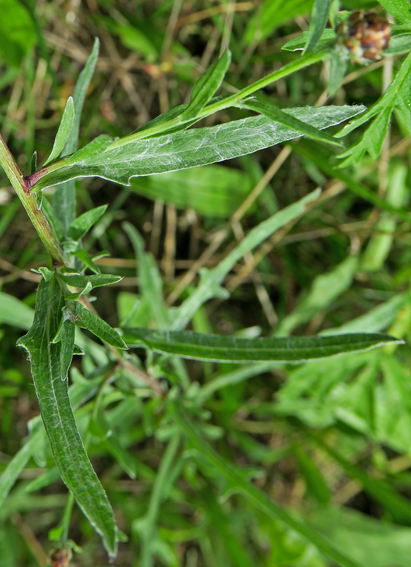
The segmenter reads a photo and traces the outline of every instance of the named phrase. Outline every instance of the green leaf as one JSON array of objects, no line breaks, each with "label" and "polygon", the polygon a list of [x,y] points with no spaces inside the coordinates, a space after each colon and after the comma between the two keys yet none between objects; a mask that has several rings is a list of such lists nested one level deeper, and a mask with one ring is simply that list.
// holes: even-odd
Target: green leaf
[{"label": "green leaf", "polygon": [[320,192],[317,190],[307,195],[302,199],[283,209],[261,223],[253,229],[249,233],[235,249],[212,270],[202,269],[200,273],[201,278],[198,286],[182,304],[179,308],[174,311],[174,316],[171,328],[175,330],[184,328],[189,322],[201,305],[213,297],[227,298],[228,292],[221,287],[221,283],[236,263],[247,253],[260,244],[280,228],[289,222],[304,214],[307,204],[318,198]]},{"label": "green leaf", "polygon": [[34,313],[33,309],[29,307],[24,303],[18,299],[6,293],[0,292],[0,323],[5,323],[20,328],[28,330],[31,326],[33,321]]},{"label": "green leaf", "polygon": [[320,504],[325,505],[330,502],[330,490],[322,474],[315,463],[311,458],[303,449],[303,448],[297,445],[295,449],[295,452],[299,469],[304,479],[308,493],[312,495]]},{"label": "green leaf", "polygon": [[196,451],[195,456],[199,455],[199,462],[205,461],[207,465],[204,469],[205,473],[213,477],[215,473],[224,481],[230,491],[242,493],[248,501],[264,512],[270,517],[279,520],[296,532],[300,534],[339,565],[346,567],[359,567],[359,565],[337,549],[334,545],[291,515],[283,508],[271,500],[267,495],[246,479],[243,471],[217,454],[202,436],[197,426],[187,418],[179,404],[170,404],[170,409],[174,418],[191,445]]},{"label": "green leaf", "polygon": [[249,339],[205,334],[188,331],[163,331],[144,329],[124,328],[124,339],[131,346],[144,346],[161,353],[171,354],[194,359],[238,363],[276,361],[289,362],[301,362],[329,357],[354,352],[369,350],[390,343],[400,344],[403,342],[389,335],[364,333],[321,337],[281,337],[258,339]]},{"label": "green leaf", "polygon": [[411,9],[410,4],[408,0],[378,0],[385,10],[394,16],[399,22],[411,24]]},{"label": "green leaf", "polygon": [[40,406],[42,418],[49,438],[54,458],[63,480],[75,497],[79,505],[92,525],[101,536],[111,558],[116,555],[117,530],[113,513],[105,492],[96,475],[87,456],[75,422],[69,399],[67,381],[61,379],[61,343],[51,343],[58,330],[64,305],[63,294],[55,276],[49,281],[42,279],[38,289],[34,323],[28,334],[19,340],[18,345],[24,347],[29,353],[34,383]]},{"label": "green leaf", "polygon": [[334,96],[337,92],[342,83],[346,73],[348,60],[347,53],[344,47],[338,44],[330,51],[330,67],[328,83],[328,91],[330,96]]},{"label": "green leaf", "polygon": [[102,205],[86,212],[75,219],[70,225],[68,232],[68,236],[74,240],[80,240],[90,229],[99,219],[105,212],[108,205]]},{"label": "green leaf", "polygon": [[55,344],[61,341],[60,366],[60,371],[61,379],[64,380],[67,378],[69,369],[73,358],[75,343],[75,325],[68,319],[62,321],[60,329],[52,342]]},{"label": "green leaf", "polygon": [[[81,115],[84,102],[91,79],[93,75],[99,52],[99,41],[97,37],[94,42],[93,48],[85,66],[80,75],[75,88],[73,96],[75,116],[73,125],[62,154],[64,156],[72,154],[77,150]],[[57,217],[60,221],[66,235],[70,225],[76,217],[76,195],[75,182],[70,180],[66,183],[56,188],[53,198],[53,207]]]},{"label": "green leaf", "polygon": [[379,155],[389,124],[390,116],[396,105],[400,105],[403,98],[409,99],[411,68],[411,52],[404,61],[394,80],[377,103],[360,117],[352,121],[337,134],[336,137],[341,137],[346,135],[375,116],[378,116],[368,128],[359,142],[350,148],[345,152],[339,155],[340,158],[346,158],[338,167],[345,167],[359,161],[367,150],[374,159]]},{"label": "green leaf", "polygon": [[193,88],[189,105],[182,115],[182,119],[189,120],[195,118],[201,110],[214,95],[221,85],[227,71],[231,62],[231,52],[227,49],[221,57],[210,66],[207,70],[199,79]]},{"label": "green leaf", "polygon": [[73,255],[77,257],[82,261],[84,265],[96,274],[100,274],[100,270],[86,251],[82,249],[74,251]]},{"label": "green leaf", "polygon": [[92,289],[98,287],[114,284],[122,280],[122,277],[120,276],[105,274],[99,274],[88,276],[84,276],[76,274],[70,275],[59,275],[58,277],[66,284],[73,287],[84,288],[90,283]]},{"label": "green leaf", "polygon": [[339,179],[344,182],[349,190],[365,200],[385,210],[398,216],[407,222],[410,222],[410,214],[406,210],[395,207],[384,199],[380,197],[361,183],[355,180],[354,176],[350,173],[343,172],[340,168],[333,167],[329,159],[325,159],[316,149],[314,144],[309,146],[302,141],[298,144],[293,145],[293,151],[298,154],[308,159],[317,166],[330,177],[335,179]]},{"label": "green leaf", "polygon": [[103,341],[111,345],[120,349],[127,349],[128,347],[115,329],[114,329],[99,317],[84,307],[78,301],[69,301],[65,309],[66,316],[77,326],[84,329],[88,329],[92,333]]},{"label": "green leaf", "polygon": [[383,53],[385,56],[390,55],[396,55],[409,52],[411,49],[411,34],[407,33],[392,37],[390,41],[389,46]]},{"label": "green leaf", "polygon": [[287,0],[285,3],[284,0],[264,0],[257,12],[251,19],[245,33],[245,41],[248,45],[256,41],[260,41],[266,38],[274,31],[284,23],[294,18],[299,15],[304,15],[309,13],[312,8],[314,0]]},{"label": "green leaf", "polygon": [[30,438],[14,456],[7,465],[0,477],[0,508],[19,475],[26,465],[32,455],[38,451],[39,447],[43,441],[43,432],[41,428],[34,433],[33,432]]},{"label": "green leaf", "polygon": [[280,109],[270,102],[266,102],[250,99],[238,106],[260,113],[275,122],[276,122],[294,130],[312,139],[336,146],[341,146],[341,144],[332,136],[316,128]]},{"label": "green leaf", "polygon": [[[161,137],[132,141],[116,142],[115,147],[99,148],[96,153],[93,142],[72,156],[61,160],[40,171],[39,179],[34,186],[38,190],[79,177],[100,177],[118,183],[128,185],[131,178],[200,166],[222,161],[257,151],[300,136],[299,132],[279,124],[261,115],[208,128],[198,128]],[[335,125],[356,115],[365,109],[361,106],[351,106],[331,107],[286,109],[288,114],[315,127],[322,129]]]},{"label": "green leaf", "polygon": [[64,111],[57,133],[50,156],[46,161],[44,165],[46,165],[58,159],[62,152],[65,146],[71,131],[73,127],[75,118],[75,114],[73,98],[70,96],[67,101]]},{"label": "green leaf", "polygon": [[306,46],[304,52],[312,51],[318,44],[324,30],[326,26],[328,14],[331,4],[332,0],[315,0],[311,15],[310,25],[308,33],[308,38]]},{"label": "green leaf", "polygon": [[192,208],[201,215],[213,218],[228,218],[241,204],[250,192],[253,186],[253,181],[250,175],[241,170],[219,165],[210,165],[202,167],[145,177],[132,178],[130,190],[138,194],[151,199],[158,199],[182,209]]},{"label": "green leaf", "polygon": [[33,22],[26,8],[18,0],[0,0],[0,12],[1,16],[0,23],[0,56],[8,63],[16,67],[20,66],[22,60],[25,56],[32,48],[36,41],[36,34]]},{"label": "green leaf", "polygon": [[[293,51],[304,50],[307,43],[309,32],[303,31],[301,36],[292,39],[282,46],[282,50],[289,51]],[[324,29],[322,33],[321,37],[317,45],[321,46],[331,41],[336,39],[336,34],[334,30],[330,29]]]}]

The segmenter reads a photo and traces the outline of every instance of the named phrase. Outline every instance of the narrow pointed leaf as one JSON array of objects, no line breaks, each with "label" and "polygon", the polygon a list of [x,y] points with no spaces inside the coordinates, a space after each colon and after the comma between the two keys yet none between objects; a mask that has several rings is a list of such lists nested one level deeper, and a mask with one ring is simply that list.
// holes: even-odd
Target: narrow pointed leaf
[{"label": "narrow pointed leaf", "polygon": [[188,108],[182,113],[182,119],[189,120],[196,117],[199,112],[213,96],[220,86],[223,80],[231,62],[231,52],[226,50],[220,58],[212,64],[200,78],[194,86]]},{"label": "narrow pointed leaf", "polygon": [[64,380],[67,378],[69,369],[71,364],[74,352],[75,340],[75,326],[69,319],[65,319],[62,323],[60,330],[57,335],[53,341],[53,343],[61,343],[60,363],[60,367],[61,379]]},{"label": "narrow pointed leaf", "polygon": [[135,328],[125,328],[124,337],[130,346],[144,346],[161,353],[177,355],[187,358],[215,361],[240,363],[276,361],[289,362],[302,362],[308,360],[319,359],[348,353],[368,350],[390,343],[400,344],[402,341],[388,335],[363,333],[322,337],[280,337],[260,339],[251,339],[205,334],[187,331],[164,331]]},{"label": "narrow pointed leaf", "polygon": [[78,240],[83,237],[105,212],[107,208],[107,205],[103,205],[88,211],[76,218],[70,225],[68,232],[68,236],[74,240]]},{"label": "narrow pointed leaf", "polygon": [[110,556],[116,556],[117,540],[117,530],[114,516],[105,492],[91,465],[78,432],[69,399],[67,381],[61,379],[61,343],[51,343],[58,330],[64,305],[64,296],[57,281],[54,276],[48,282],[42,278],[38,290],[34,323],[28,334],[18,341],[18,345],[24,347],[29,353],[34,383],[44,423],[55,460],[63,480],[75,497],[79,505],[92,525],[101,536],[104,544]]},{"label": "narrow pointed leaf", "polygon": [[[259,116],[231,122],[209,128],[200,128],[159,137],[134,141],[125,141],[123,145],[117,142],[115,147],[108,147],[95,153],[87,146],[74,155],[59,161],[38,172],[38,180],[34,186],[38,190],[79,177],[100,177],[121,184],[130,185],[130,178],[172,171],[205,165],[230,159],[254,152],[300,136],[298,131],[277,123],[263,116]],[[317,128],[323,129],[340,123],[364,111],[364,106],[331,106],[319,108],[306,108],[286,109],[290,115]]]},{"label": "narrow pointed leaf", "polygon": [[66,312],[68,317],[80,328],[87,329],[96,336],[105,342],[115,347],[122,349],[127,349],[128,347],[115,329],[114,329],[103,320],[76,301],[70,301],[67,305]]},{"label": "narrow pointed leaf", "polygon": [[58,130],[53,146],[51,153],[44,165],[46,165],[58,159],[62,152],[64,148],[71,131],[73,127],[75,118],[75,114],[73,98],[69,97],[66,104],[65,108]]},{"label": "narrow pointed leaf", "polygon": [[74,287],[85,288],[90,281],[92,288],[100,287],[116,283],[122,280],[121,276],[112,275],[108,274],[98,274],[90,276],[84,276],[76,274],[71,275],[59,275],[59,278],[63,281],[68,285]]},{"label": "narrow pointed leaf", "polygon": [[328,14],[329,10],[332,0],[315,0],[311,15],[310,25],[308,33],[308,40],[304,52],[312,51],[317,45],[325,28],[327,21]]},{"label": "narrow pointed leaf", "polygon": [[[80,75],[75,88],[73,96],[75,116],[73,126],[63,151],[63,156],[69,155],[75,152],[78,147],[79,128],[83,105],[90,82],[93,75],[99,52],[99,41],[97,37],[94,42],[93,48],[85,66]],[[66,183],[56,188],[53,198],[53,207],[57,216],[61,223],[65,234],[66,234],[71,223],[75,219],[76,213],[76,195],[75,182],[70,180]]]},{"label": "narrow pointed leaf", "polygon": [[253,111],[260,113],[273,121],[300,132],[301,134],[316,140],[341,147],[341,143],[329,134],[295,117],[287,112],[280,109],[273,104],[252,99],[241,104],[241,106]]}]

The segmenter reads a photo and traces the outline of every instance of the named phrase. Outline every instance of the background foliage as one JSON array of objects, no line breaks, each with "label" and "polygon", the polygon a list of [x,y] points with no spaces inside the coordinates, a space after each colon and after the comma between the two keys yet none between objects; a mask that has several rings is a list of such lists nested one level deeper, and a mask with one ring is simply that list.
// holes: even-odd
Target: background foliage
[{"label": "background foliage", "polygon": [[[110,352],[86,332],[75,336],[86,355],[75,359],[70,371],[72,407],[90,458],[112,504],[123,541],[115,565],[322,567],[332,564],[326,554],[343,566],[408,567],[411,548],[411,432],[410,347],[391,345],[364,353],[295,365],[263,359],[245,365],[173,358],[160,334],[147,332],[131,339],[166,354],[154,355],[148,350],[133,350],[130,359],[136,366],[119,365]],[[67,191],[76,189],[78,214],[100,207],[83,245],[102,273],[124,276],[112,286],[93,289],[98,313],[113,326],[165,329],[179,312],[172,309],[193,294],[201,268],[208,268],[208,287],[223,285],[230,295],[221,291],[197,311],[190,326],[195,331],[252,339],[258,337],[383,331],[410,342],[409,162],[410,130],[408,58],[402,66],[403,81],[389,88],[406,55],[411,21],[407,0],[340,2],[340,9],[375,8],[396,18],[394,54],[365,67],[349,62],[343,85],[332,98],[326,96],[330,62],[314,65],[266,87],[263,94],[282,108],[328,104],[364,104],[376,121],[365,124],[365,113],[345,129],[346,159],[341,169],[337,148],[306,138],[217,165],[134,179],[128,189],[97,178],[68,182]],[[101,134],[120,138],[175,106],[188,102],[194,82],[229,45],[233,57],[222,87],[223,94],[234,92],[300,56],[281,47],[308,31],[313,1],[213,2],[100,0],[52,2],[0,0],[1,131],[25,175],[30,173],[33,150],[42,164],[49,154],[67,100],[99,36],[100,54],[90,86],[86,89],[79,148]],[[100,539],[68,495],[37,417],[39,411],[28,364],[14,344],[31,325],[39,274],[30,271],[48,264],[48,256],[6,178],[1,172],[0,207],[0,369],[0,474],[0,541],[0,567],[47,565],[52,542],[67,534],[77,545],[73,565],[108,565]],[[305,197],[308,204],[252,252],[247,249],[237,258],[231,253],[249,230]],[[246,117],[244,109],[230,108],[202,120],[203,127]],[[42,206],[50,212],[54,193],[46,188]],[[85,233],[80,221],[70,229],[77,239]],[[177,399],[179,390],[185,393],[184,414]],[[55,229],[67,234],[75,209],[65,225]],[[76,151],[75,134],[64,153]],[[312,26],[307,38],[320,37]]]}]

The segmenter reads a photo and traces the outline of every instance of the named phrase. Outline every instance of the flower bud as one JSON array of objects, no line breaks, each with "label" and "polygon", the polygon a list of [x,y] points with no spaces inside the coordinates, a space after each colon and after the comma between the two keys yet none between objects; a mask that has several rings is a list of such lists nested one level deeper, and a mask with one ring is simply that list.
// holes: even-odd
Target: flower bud
[{"label": "flower bud", "polygon": [[388,20],[374,12],[361,10],[354,12],[343,22],[339,25],[337,30],[338,40],[348,51],[350,59],[356,63],[366,64],[372,61],[379,61],[382,57],[382,53],[388,46],[391,35],[391,26]]}]

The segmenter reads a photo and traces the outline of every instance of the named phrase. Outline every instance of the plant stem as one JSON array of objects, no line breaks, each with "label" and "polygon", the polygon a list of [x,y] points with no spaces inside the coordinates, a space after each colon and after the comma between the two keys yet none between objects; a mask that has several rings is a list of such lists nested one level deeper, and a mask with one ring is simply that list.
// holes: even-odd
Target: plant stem
[{"label": "plant stem", "polygon": [[11,184],[15,190],[27,213],[33,225],[51,257],[54,266],[64,265],[66,263],[63,251],[55,234],[53,229],[43,211],[37,207],[37,201],[36,194],[29,191],[29,186],[25,179],[8,147],[0,134],[0,164],[3,168]]},{"label": "plant stem", "polygon": [[[196,116],[197,121],[217,112],[236,105],[254,93],[270,84],[295,72],[320,61],[326,58],[330,52],[330,46],[327,44],[317,51],[308,53],[300,58],[285,65],[238,92],[206,106]],[[173,128],[186,122],[190,124],[193,120],[183,120],[180,115],[175,118],[142,131],[131,134],[115,142],[106,149],[112,149],[135,141],[139,139],[147,138]]]}]

